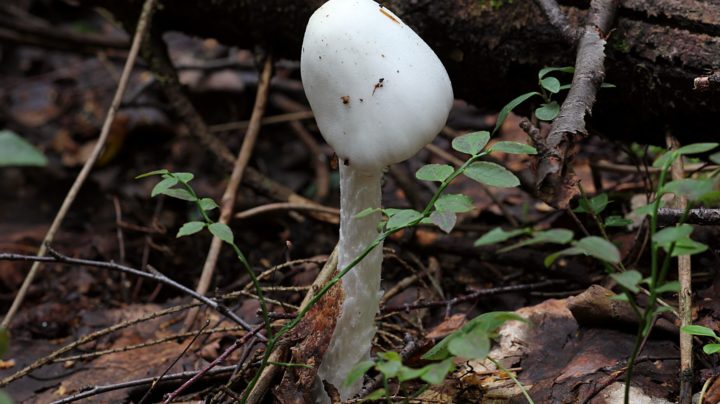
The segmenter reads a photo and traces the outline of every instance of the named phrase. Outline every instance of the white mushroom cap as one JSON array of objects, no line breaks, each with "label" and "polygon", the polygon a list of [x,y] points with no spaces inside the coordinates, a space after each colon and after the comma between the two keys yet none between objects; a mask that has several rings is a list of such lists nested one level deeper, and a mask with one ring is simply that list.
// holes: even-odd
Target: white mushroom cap
[{"label": "white mushroom cap", "polygon": [[301,75],[307,97],[314,112],[321,133],[342,161],[364,171],[375,171],[411,157],[438,134],[446,122],[453,100],[452,86],[445,68],[430,47],[409,27],[390,11],[371,0],[330,0],[318,9],[310,19],[305,33],[301,61]]}]

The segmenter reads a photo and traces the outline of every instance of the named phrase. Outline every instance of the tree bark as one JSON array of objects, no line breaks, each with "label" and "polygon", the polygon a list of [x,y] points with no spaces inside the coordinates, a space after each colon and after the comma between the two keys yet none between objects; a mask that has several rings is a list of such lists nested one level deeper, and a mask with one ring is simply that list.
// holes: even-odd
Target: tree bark
[{"label": "tree bark", "polygon": [[[718,133],[712,118],[720,115],[717,90],[701,92],[693,89],[694,79],[720,69],[720,0],[624,0],[618,10],[616,28],[610,33],[606,63],[607,81],[618,88],[600,90],[588,127],[613,138],[662,144],[668,126],[685,143],[701,139],[712,139]],[[457,96],[481,107],[498,108],[519,94],[537,89],[537,71],[544,66],[568,66],[574,64],[575,51],[565,35],[552,25],[532,0],[517,0],[494,9],[488,0],[393,0],[383,2],[396,12],[424,38],[439,55],[450,72]],[[215,38],[226,44],[247,48],[260,44],[282,58],[298,59],[305,25],[310,15],[324,0],[215,0],[211,1],[177,0],[167,3],[158,13],[154,24],[162,30],[178,30],[189,34]],[[141,0],[78,0],[83,6],[102,6],[121,16],[129,17],[138,13]],[[589,1],[560,0],[562,10],[574,28],[583,27]],[[571,76],[557,75],[563,83],[569,83]]]}]

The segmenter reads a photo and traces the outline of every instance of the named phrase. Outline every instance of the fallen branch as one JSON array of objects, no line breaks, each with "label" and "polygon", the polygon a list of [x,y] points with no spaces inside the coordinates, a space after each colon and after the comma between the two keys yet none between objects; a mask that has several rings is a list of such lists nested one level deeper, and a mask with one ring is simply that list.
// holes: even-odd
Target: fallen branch
[{"label": "fallen branch", "polygon": [[606,40],[613,23],[618,0],[592,0],[587,23],[579,40],[575,68],[572,85],[557,117],[554,121],[543,145],[538,145],[539,155],[536,184],[540,196],[547,203],[558,208],[566,208],[569,202],[577,193],[577,179],[572,170],[571,164],[574,156],[575,144],[579,138],[586,135],[585,118],[591,113],[598,89],[605,77],[604,66],[605,55],[604,51]]},{"label": "fallen branch", "polygon": [[578,34],[576,29],[571,25],[555,0],[535,0],[535,2],[542,10],[551,25],[558,30],[562,37],[568,42],[573,44],[576,42]]},{"label": "fallen branch", "polygon": [[701,76],[694,79],[694,84],[693,89],[699,91],[716,91],[720,90],[720,72],[716,72],[712,74],[705,76]]}]

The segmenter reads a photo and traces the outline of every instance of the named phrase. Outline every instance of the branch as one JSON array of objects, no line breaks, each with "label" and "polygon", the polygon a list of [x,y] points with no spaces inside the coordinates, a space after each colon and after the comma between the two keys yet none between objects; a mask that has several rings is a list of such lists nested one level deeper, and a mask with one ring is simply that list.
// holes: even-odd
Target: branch
[{"label": "branch", "polygon": [[[156,271],[151,273],[111,262],[107,262],[73,258],[61,254],[50,247],[46,245],[46,249],[50,256],[36,256],[7,253],[0,253],[0,261],[25,261],[39,263],[61,263],[78,265],[111,270],[129,274],[153,280],[167,285],[197,300],[240,325],[248,331],[252,331],[253,327],[239,317],[225,306],[219,303],[214,300],[201,295],[179,283]],[[266,338],[262,335],[258,335],[259,340],[266,341]]]},{"label": "branch", "polygon": [[565,208],[578,191],[575,186],[577,180],[570,165],[574,156],[574,146],[579,137],[586,136],[585,119],[592,111],[598,87],[602,84],[605,76],[604,67],[606,39],[612,26],[617,6],[619,0],[592,0],[587,23],[579,40],[572,86],[552,126],[544,144],[538,148],[544,151],[539,155],[538,175],[536,184],[540,196],[547,203],[558,208]]},{"label": "branch", "polygon": [[570,43],[574,44],[577,40],[578,34],[575,28],[571,25],[555,0],[535,0],[535,3],[540,7],[547,18],[550,24],[558,30],[564,39]]}]

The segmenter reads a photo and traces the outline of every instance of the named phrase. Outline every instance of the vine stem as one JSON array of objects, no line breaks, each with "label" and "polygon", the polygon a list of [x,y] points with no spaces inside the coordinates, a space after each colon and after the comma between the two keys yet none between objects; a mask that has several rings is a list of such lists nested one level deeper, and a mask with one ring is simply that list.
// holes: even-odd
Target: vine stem
[{"label": "vine stem", "polygon": [[[145,0],[138,22],[128,56],[118,83],[117,88],[103,124],[100,135],[90,156],[83,166],[67,194],[40,246],[37,255],[39,257],[45,256],[47,252],[47,245],[52,243],[65,217],[96,162],[102,153],[116,115],[126,90],[132,70],[138,55],[142,42],[147,31],[156,5],[156,0]],[[41,268],[41,261],[35,261],[19,290],[10,308],[0,324],[1,328],[8,328],[15,314],[22,304],[30,286]]]}]

